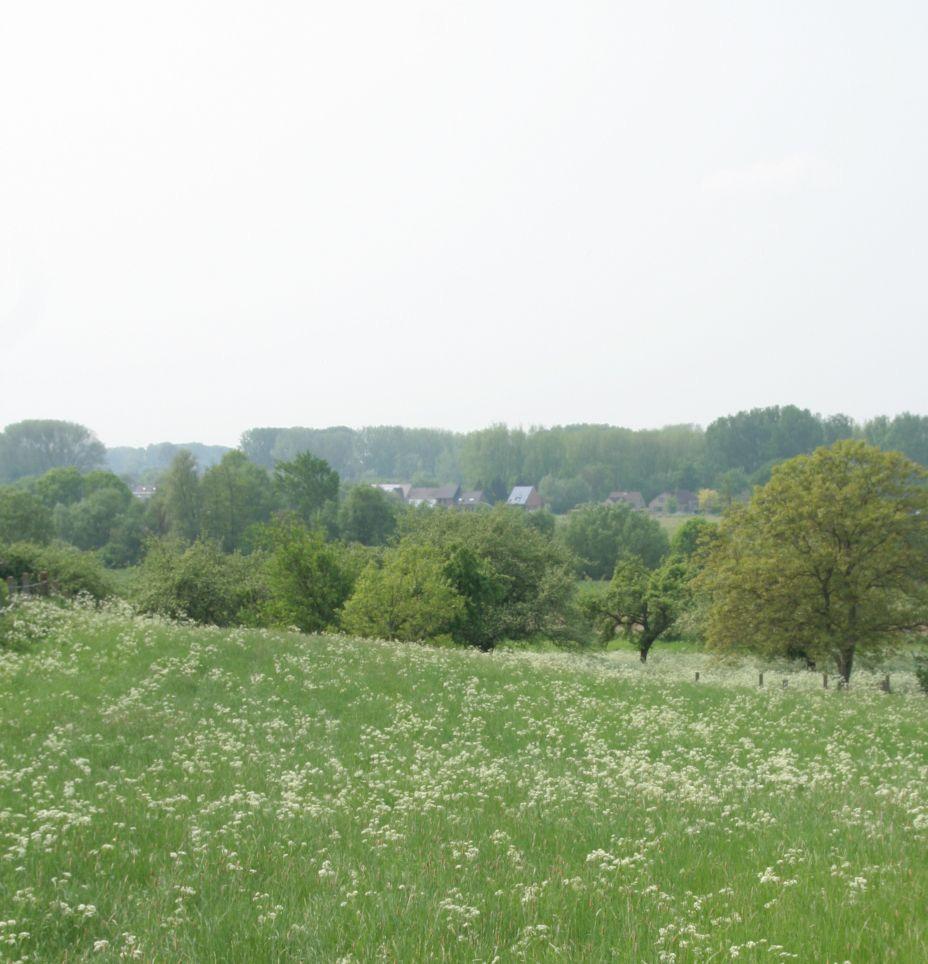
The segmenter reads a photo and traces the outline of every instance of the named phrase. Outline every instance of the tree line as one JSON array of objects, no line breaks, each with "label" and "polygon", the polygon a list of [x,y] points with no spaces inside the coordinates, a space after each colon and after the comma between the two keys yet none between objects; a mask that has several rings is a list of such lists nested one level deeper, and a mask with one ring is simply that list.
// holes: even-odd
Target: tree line
[{"label": "tree line", "polygon": [[[466,487],[483,489],[490,501],[502,500],[515,484],[537,485],[556,514],[590,501],[601,501],[613,490],[639,490],[647,500],[663,491],[715,489],[727,504],[731,496],[766,482],[777,463],[844,439],[862,440],[885,450],[899,451],[920,464],[928,466],[928,416],[905,413],[892,417],[881,416],[860,424],[845,415],[821,416],[793,405],[752,409],[716,419],[705,430],[690,424],[638,431],[606,425],[569,425],[525,430],[498,425],[468,433],[386,426],[362,428],[253,428],[242,434],[239,449],[251,462],[268,471],[306,451],[327,461],[345,483],[365,481],[405,481],[422,486],[460,480]],[[9,425],[0,435],[0,483],[41,475],[50,468],[73,466],[82,471],[104,467],[127,480],[156,482],[182,447],[167,443],[140,449],[123,448],[106,450],[89,429],[73,423],[35,420]],[[194,443],[184,448],[197,458],[201,472],[217,464],[228,450]]]}]

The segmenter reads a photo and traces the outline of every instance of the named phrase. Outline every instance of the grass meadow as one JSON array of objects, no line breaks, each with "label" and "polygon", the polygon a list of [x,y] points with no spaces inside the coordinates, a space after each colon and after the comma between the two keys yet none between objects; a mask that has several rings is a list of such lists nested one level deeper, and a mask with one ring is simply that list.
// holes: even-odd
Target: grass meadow
[{"label": "grass meadow", "polygon": [[644,668],[631,651],[590,655],[477,652],[274,632],[191,628],[138,618],[116,604],[101,611],[31,602],[16,611],[11,648],[0,652],[0,954],[11,960],[361,961],[928,961],[928,703],[908,674],[897,672],[887,696],[862,672],[848,692],[822,689],[819,676],[769,666],[765,688],[757,688],[756,665],[720,666],[698,653],[656,653]]}]

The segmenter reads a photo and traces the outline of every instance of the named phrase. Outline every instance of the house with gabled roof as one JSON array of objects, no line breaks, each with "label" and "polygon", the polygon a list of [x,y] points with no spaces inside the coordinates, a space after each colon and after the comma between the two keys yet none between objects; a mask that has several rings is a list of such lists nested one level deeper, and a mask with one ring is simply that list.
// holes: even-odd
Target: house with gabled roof
[{"label": "house with gabled roof", "polygon": [[454,483],[438,487],[411,487],[406,497],[407,503],[414,506],[424,505],[452,507],[457,504],[461,494],[461,485]]},{"label": "house with gabled roof", "polygon": [[519,507],[529,510],[533,510],[542,508],[544,503],[540,495],[534,486],[515,486],[512,490],[507,500],[507,505]]},{"label": "house with gabled roof", "polygon": [[605,501],[606,504],[615,504],[624,503],[629,505],[636,510],[644,510],[647,506],[642,494],[640,491],[615,491],[610,493]]},{"label": "house with gabled roof", "polygon": [[698,496],[691,491],[682,489],[670,492],[664,492],[652,499],[648,506],[649,510],[656,513],[665,513],[671,511],[690,514],[698,512]]}]

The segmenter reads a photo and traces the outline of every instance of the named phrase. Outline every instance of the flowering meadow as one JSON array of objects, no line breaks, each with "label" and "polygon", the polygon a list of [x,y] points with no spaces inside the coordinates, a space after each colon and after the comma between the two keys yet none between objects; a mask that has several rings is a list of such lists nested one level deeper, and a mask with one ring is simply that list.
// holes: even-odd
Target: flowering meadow
[{"label": "flowering meadow", "polygon": [[0,659],[0,956],[10,960],[358,961],[928,961],[928,701],[904,670],[893,671],[893,692],[881,693],[872,674],[855,674],[850,691],[822,688],[821,675],[770,666],[759,689],[756,665],[721,665],[702,655],[656,651],[647,667],[631,652],[592,655],[473,651],[258,630],[194,628],[138,617],[116,604],[99,610],[26,601],[7,618],[14,622]]}]

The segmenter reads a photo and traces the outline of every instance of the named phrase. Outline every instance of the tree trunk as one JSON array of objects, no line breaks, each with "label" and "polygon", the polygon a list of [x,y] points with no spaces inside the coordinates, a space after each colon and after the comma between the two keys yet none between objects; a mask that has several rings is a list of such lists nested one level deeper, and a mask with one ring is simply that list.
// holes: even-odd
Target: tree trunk
[{"label": "tree trunk", "polygon": [[642,663],[646,663],[649,651],[654,642],[656,637],[645,632],[639,640],[639,650],[640,660]]},{"label": "tree trunk", "polygon": [[855,647],[853,643],[849,643],[842,647],[839,652],[837,661],[838,665],[838,671],[844,682],[846,687],[849,683],[852,670],[855,652]]}]

